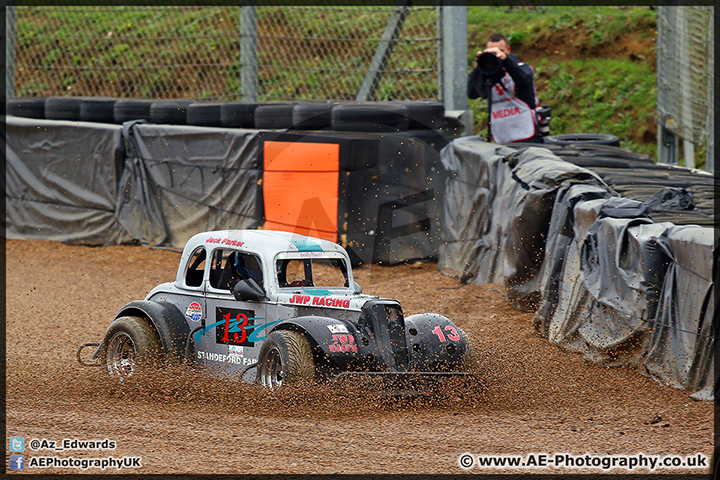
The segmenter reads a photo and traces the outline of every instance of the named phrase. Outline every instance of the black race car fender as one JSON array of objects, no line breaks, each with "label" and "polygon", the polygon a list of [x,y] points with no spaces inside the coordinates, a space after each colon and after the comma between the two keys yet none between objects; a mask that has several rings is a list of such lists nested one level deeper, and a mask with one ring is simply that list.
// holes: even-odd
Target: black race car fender
[{"label": "black race car fender", "polygon": [[414,371],[443,371],[457,369],[461,364],[467,348],[467,338],[462,331],[448,318],[438,314],[424,313],[410,316],[405,318],[405,325],[409,362],[409,370]]},{"label": "black race car fender", "polygon": [[[117,312],[115,319],[126,316],[135,316],[147,318],[155,328],[161,341],[163,352],[166,359],[174,359],[183,361],[185,354],[186,344],[190,330],[184,315],[175,305],[167,302],[159,302],[144,300],[129,302]],[[106,345],[101,345],[103,355]]]},{"label": "black race car fender", "polygon": [[355,328],[351,323],[327,317],[313,316],[302,316],[285,320],[274,327],[273,331],[286,329],[301,330],[307,334],[313,347],[318,349],[342,368],[359,358],[359,347],[356,340],[357,336]]}]

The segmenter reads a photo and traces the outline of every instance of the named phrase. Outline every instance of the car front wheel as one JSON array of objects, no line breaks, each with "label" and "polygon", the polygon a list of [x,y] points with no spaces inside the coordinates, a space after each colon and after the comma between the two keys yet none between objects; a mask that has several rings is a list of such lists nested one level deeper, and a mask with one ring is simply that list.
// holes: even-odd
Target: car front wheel
[{"label": "car front wheel", "polygon": [[160,341],[154,329],[146,319],[132,316],[118,318],[112,322],[105,336],[104,342],[105,348],[104,362],[108,372],[111,376],[122,380],[132,375],[139,367],[154,364],[160,357]]},{"label": "car front wheel", "polygon": [[276,388],[299,381],[315,379],[315,365],[309,340],[301,333],[287,330],[275,331],[267,336],[260,350],[258,362],[257,381],[265,387]]}]

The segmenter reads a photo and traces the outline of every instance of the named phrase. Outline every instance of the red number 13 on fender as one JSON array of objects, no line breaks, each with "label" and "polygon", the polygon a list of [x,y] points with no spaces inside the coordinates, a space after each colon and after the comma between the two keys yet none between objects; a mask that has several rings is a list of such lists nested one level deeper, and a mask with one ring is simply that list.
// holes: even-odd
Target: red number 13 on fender
[{"label": "red number 13 on fender", "polygon": [[[455,327],[450,325],[446,325],[444,329],[447,333],[447,338],[452,341],[456,342],[460,340],[460,337]],[[445,336],[440,326],[436,326],[432,331],[432,333],[437,335],[440,341],[441,342],[445,342]]]}]

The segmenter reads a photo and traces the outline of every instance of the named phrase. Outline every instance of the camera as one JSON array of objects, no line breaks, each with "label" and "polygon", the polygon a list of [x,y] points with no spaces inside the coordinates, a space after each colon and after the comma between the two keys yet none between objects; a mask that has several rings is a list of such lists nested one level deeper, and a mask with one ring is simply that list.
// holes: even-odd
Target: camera
[{"label": "camera", "polygon": [[550,129],[551,115],[551,108],[547,106],[538,106],[536,110],[539,122],[539,128],[541,136],[544,137],[549,136]]},{"label": "camera", "polygon": [[479,69],[482,74],[488,77],[492,77],[504,71],[504,68],[500,59],[494,53],[490,52],[484,52],[476,58],[476,61]]}]

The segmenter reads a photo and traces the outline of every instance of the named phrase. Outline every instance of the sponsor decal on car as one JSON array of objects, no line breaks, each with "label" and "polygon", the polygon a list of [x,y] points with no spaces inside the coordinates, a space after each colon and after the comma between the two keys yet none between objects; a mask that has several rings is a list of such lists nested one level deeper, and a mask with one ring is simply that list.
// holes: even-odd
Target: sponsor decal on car
[{"label": "sponsor decal on car", "polygon": [[202,318],[202,306],[197,302],[194,301],[189,304],[185,313],[186,316],[190,321],[197,322]]},{"label": "sponsor decal on car", "polygon": [[341,324],[330,324],[332,325],[327,325],[327,328],[333,333],[348,333],[348,330],[346,326]]},{"label": "sponsor decal on car", "polygon": [[202,350],[197,350],[197,358],[200,360],[205,360],[226,363],[241,365],[249,365],[253,363],[253,358],[245,358],[239,355],[223,354],[213,352],[209,352]]},{"label": "sponsor decal on car", "polygon": [[300,252],[299,255],[302,258],[312,258],[319,257],[323,256],[324,252]]},{"label": "sponsor decal on car", "polygon": [[332,352],[351,352],[356,353],[358,352],[358,348],[353,335],[345,334],[333,334],[333,343],[329,344],[329,350]]},{"label": "sponsor decal on car", "polygon": [[350,301],[349,299],[334,297],[313,296],[307,295],[300,295],[296,294],[291,297],[289,301],[292,304],[319,306],[342,308],[350,308]]}]

